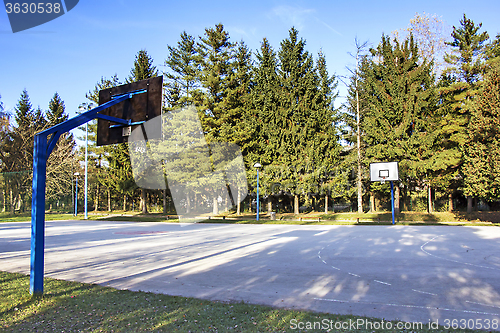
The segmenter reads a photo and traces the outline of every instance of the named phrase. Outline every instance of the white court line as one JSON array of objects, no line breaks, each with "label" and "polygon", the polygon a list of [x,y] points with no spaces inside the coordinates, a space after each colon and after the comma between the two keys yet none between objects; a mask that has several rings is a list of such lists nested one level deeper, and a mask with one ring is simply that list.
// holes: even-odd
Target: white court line
[{"label": "white court line", "polygon": [[314,300],[343,303],[360,304],[376,305],[397,307],[414,308],[432,310],[438,310],[455,312],[459,312],[473,314],[489,315],[500,316],[500,314],[496,313],[491,313],[478,311],[464,310],[452,309],[437,307],[433,307],[413,305],[398,304],[390,303],[385,303],[363,302],[359,301],[355,302],[344,300],[331,299],[319,298],[314,298]]},{"label": "white court line", "polygon": [[438,295],[433,293],[422,291],[417,290],[413,289],[411,290],[418,293],[420,293],[434,296],[438,296]]},{"label": "white court line", "polygon": [[347,274],[357,277],[362,277],[358,275],[357,274],[351,273],[350,272]]},{"label": "white court line", "polygon": [[468,301],[464,301],[467,303],[479,305],[484,306],[496,308],[500,308],[500,306],[489,305],[487,304],[475,302]]},{"label": "white court line", "polygon": [[372,280],[375,282],[386,285],[391,286],[391,285],[392,284],[388,283],[382,281],[376,280]]},{"label": "white court line", "polygon": [[430,253],[424,250],[424,248],[426,245],[442,235],[438,235],[433,238],[422,245],[421,245],[420,249],[425,253],[430,256],[444,260],[452,262],[461,264],[466,265],[482,268],[496,270],[500,270],[500,269],[494,267],[488,266],[484,266],[455,260],[438,256]]}]

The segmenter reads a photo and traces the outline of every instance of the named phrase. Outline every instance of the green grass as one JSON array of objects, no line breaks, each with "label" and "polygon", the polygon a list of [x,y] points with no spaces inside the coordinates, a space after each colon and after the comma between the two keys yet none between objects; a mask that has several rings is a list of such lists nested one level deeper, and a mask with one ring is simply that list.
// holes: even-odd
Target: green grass
[{"label": "green grass", "polygon": [[[352,322],[362,319],[372,322],[381,322],[381,319],[346,315],[339,315],[281,309],[243,303],[227,303],[141,292],[135,292],[94,285],[45,278],[45,295],[32,297],[29,293],[29,277],[25,275],[0,271],[0,332],[80,332],[84,331],[95,332],[305,332],[306,330],[290,329],[292,319],[297,322],[310,323],[327,321],[331,325]],[[480,332],[469,330],[445,330],[442,326],[438,329],[430,329],[424,324],[424,329],[417,332]],[[401,330],[384,330],[362,329],[356,332],[404,332]],[[325,329],[311,329],[306,332],[329,332]],[[335,328],[331,332],[348,331],[331,327]]]},{"label": "green grass", "polygon": [[[335,213],[327,214],[315,212],[311,213],[295,215],[289,213],[283,214],[277,214],[277,220],[270,220],[267,214],[262,213],[259,221],[255,221],[255,214],[245,214],[238,216],[234,214],[227,214],[199,222],[200,223],[258,224],[318,225],[392,225],[392,214],[388,212],[366,213],[362,214],[356,213]],[[475,212],[471,214],[460,212],[437,212],[432,214],[421,212],[403,212],[396,216],[396,224],[401,225],[463,225],[486,226],[500,226],[500,212]],[[90,214],[89,219],[97,219],[105,221],[155,222],[169,222],[174,223],[179,222],[175,215],[166,215],[159,213],[152,213],[144,215],[134,212],[115,211],[111,213],[98,215]],[[0,212],[0,222],[12,222],[31,221],[30,213],[11,215]],[[79,214],[77,218],[71,214],[46,213],[46,220],[83,220],[83,214]]]}]

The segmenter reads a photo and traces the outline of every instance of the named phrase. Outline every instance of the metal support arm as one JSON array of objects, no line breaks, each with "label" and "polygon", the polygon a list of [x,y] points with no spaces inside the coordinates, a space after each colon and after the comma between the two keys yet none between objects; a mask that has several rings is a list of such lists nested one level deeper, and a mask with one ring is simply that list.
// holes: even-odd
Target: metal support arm
[{"label": "metal support arm", "polygon": [[[44,260],[44,240],[45,218],[45,201],[46,169],[47,159],[54,148],[59,138],[62,134],[86,123],[89,121],[102,116],[98,113],[114,105],[131,98],[136,94],[144,93],[148,90],[143,90],[115,96],[114,95],[112,100],[77,116],[36,134],[34,140],[32,199],[31,226],[31,257],[30,280],[30,294],[39,294],[43,293]],[[119,122],[116,117],[111,121]],[[120,120],[122,121],[128,124],[128,120]],[[51,134],[50,140],[48,139]]]}]

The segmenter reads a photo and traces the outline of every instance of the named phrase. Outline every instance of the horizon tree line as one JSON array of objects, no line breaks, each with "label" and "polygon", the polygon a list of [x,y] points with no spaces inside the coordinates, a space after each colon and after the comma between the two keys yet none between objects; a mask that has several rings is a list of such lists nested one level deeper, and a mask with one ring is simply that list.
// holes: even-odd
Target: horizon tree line
[{"label": "horizon tree line", "polygon": [[[435,49],[442,44],[422,43],[425,30],[425,17],[417,16],[405,36],[398,34],[394,37],[383,35],[378,45],[370,50],[358,43],[356,69],[351,72],[346,103],[339,108],[334,107],[339,79],[328,72],[325,56],[321,51],[315,56],[306,50],[306,42],[293,27],[276,51],[265,37],[257,51],[252,52],[243,41],[233,42],[221,23],[205,30],[203,36],[196,38],[183,31],[176,46],[168,46],[164,73],[160,73],[145,49],[138,52],[129,76],[124,84],[164,74],[165,80],[164,112],[191,105],[196,107],[207,143],[228,142],[241,146],[250,190],[256,187],[255,162],[261,163],[260,191],[267,203],[267,210],[298,213],[305,207],[327,213],[333,204],[356,203],[358,211],[382,209],[389,190],[387,184],[370,183],[367,175],[369,163],[379,161],[399,161],[400,181],[395,185],[396,210],[435,210],[435,201],[445,202],[444,209],[453,210],[458,202],[472,212],[474,199],[492,204],[500,200],[499,100],[500,54],[500,35],[488,43],[489,35],[464,14],[459,26],[453,28],[443,59],[438,59],[421,47]],[[26,210],[30,203],[33,135],[37,132],[67,119],[64,103],[56,92],[46,112],[32,108],[27,91],[23,91],[14,111],[14,122],[1,108],[0,183],[3,211]],[[94,209],[112,208],[119,200],[124,211],[137,203],[144,214],[150,209],[173,213],[170,191],[138,189],[133,179],[127,144],[95,147],[96,125],[92,121],[89,125],[90,158],[89,169],[90,199]],[[69,133],[60,142],[48,165],[47,203],[53,207],[70,206],[67,193],[82,157]],[[89,101],[98,102],[98,90],[122,84],[116,75],[108,79],[103,77],[86,95]],[[254,195],[250,195],[242,209],[251,209]],[[201,201],[194,192],[187,206]],[[213,201],[214,213],[218,213],[217,201]]]}]

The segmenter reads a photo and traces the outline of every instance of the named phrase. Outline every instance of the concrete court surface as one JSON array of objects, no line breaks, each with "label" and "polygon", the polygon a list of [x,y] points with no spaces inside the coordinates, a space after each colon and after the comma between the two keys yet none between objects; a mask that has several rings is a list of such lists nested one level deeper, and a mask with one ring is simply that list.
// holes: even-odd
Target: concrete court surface
[{"label": "concrete court surface", "polygon": [[[99,284],[121,289],[138,290],[224,301],[238,301],[282,307],[311,310],[334,314],[353,314],[426,323],[438,320],[441,325],[447,319],[470,320],[500,320],[500,227],[411,226],[321,226],[143,223],[96,221],[53,221],[46,224],[45,277]],[[0,270],[30,274],[30,223],[0,223]],[[325,314],[325,318],[336,319],[333,315]]]}]

